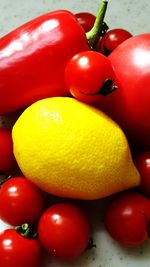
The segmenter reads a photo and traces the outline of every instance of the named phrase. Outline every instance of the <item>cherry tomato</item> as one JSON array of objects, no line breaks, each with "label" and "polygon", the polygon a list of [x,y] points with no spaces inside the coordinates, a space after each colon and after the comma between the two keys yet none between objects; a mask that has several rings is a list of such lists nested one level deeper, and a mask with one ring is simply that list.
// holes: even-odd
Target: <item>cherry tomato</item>
[{"label": "cherry tomato", "polygon": [[150,152],[146,151],[148,152],[142,152],[136,155],[135,154],[134,161],[134,162],[141,176],[141,183],[139,188],[146,194],[149,196],[150,196]]},{"label": "cherry tomato", "polygon": [[59,204],[55,204],[48,208],[44,213],[41,218],[39,222],[38,229],[39,238],[42,244],[51,256],[61,259],[65,260],[69,259],[73,259],[79,256],[86,248],[88,244],[90,236],[90,227],[87,219],[85,215],[82,210],[73,204],[67,203],[63,203]]},{"label": "cherry tomato", "polygon": [[86,32],[90,31],[94,24],[96,18],[97,17],[92,14],[87,12],[82,12],[75,14],[75,15],[79,23],[83,28],[85,32]]},{"label": "cherry tomato", "polygon": [[40,267],[41,257],[41,247],[39,243],[36,239],[30,238],[26,238],[21,235],[14,229],[8,229],[0,233],[0,266],[3,267]]},{"label": "cherry tomato", "polygon": [[4,173],[8,173],[10,171],[16,166],[17,166],[13,152],[13,144],[12,140],[11,131],[6,128],[0,128],[0,172]]},{"label": "cherry tomato", "polygon": [[103,55],[97,52],[93,51],[86,51],[75,55],[69,61],[66,67],[65,72],[65,77],[66,85],[70,91],[73,96],[79,100],[86,102],[95,102],[99,100],[102,96],[105,96],[117,88],[113,84],[115,79],[115,75],[111,65],[109,59]]},{"label": "cherry tomato", "polygon": [[134,192],[124,192],[112,200],[111,201],[106,208],[104,218],[104,223],[107,230],[111,237],[120,243],[127,246],[135,247],[140,245],[144,243],[148,238],[148,229],[150,221],[150,200],[144,196],[138,193]]},{"label": "cherry tomato", "polygon": [[6,222],[12,225],[19,225],[24,223],[28,223],[31,224],[37,221],[41,215],[44,209],[44,203],[43,196],[40,190],[33,184],[30,181],[23,177],[16,177],[8,179],[6,182],[5,181],[2,185],[0,189],[0,218]]},{"label": "cherry tomato", "polygon": [[126,30],[122,29],[114,29],[107,31],[100,40],[99,43],[98,47],[97,45],[97,50],[101,52],[105,55],[107,56],[108,55],[119,45],[127,39],[133,36],[132,35],[132,34]]}]

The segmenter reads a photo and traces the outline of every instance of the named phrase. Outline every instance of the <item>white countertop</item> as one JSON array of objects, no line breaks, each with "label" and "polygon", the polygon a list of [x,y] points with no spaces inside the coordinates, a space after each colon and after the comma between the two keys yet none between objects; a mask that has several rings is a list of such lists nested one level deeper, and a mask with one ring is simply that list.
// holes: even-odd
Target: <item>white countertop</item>
[{"label": "white countertop", "polygon": [[[67,9],[73,12],[87,11],[96,14],[101,0],[94,0],[96,1],[88,0],[36,0],[1,0],[0,3],[1,16],[0,17],[0,37],[6,33],[14,28],[30,19],[39,15],[45,12],[58,9]],[[147,32],[150,30],[149,22],[150,6],[150,0],[133,0],[135,1],[127,0],[109,0],[107,12],[106,17],[106,22],[109,24],[110,28],[114,28],[119,27],[124,28],[130,31],[134,34],[137,34]]]}]

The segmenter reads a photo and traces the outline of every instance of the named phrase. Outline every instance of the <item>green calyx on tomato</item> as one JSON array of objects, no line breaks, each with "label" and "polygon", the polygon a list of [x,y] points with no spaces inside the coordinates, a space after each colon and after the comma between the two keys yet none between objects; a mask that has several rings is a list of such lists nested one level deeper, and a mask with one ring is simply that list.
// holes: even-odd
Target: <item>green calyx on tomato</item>
[{"label": "green calyx on tomato", "polygon": [[37,236],[37,232],[31,227],[30,227],[28,223],[25,223],[20,226],[16,226],[15,229],[19,234],[26,238],[36,238]]},{"label": "green calyx on tomato", "polygon": [[115,85],[113,85],[114,80],[108,79],[106,79],[103,84],[101,88],[95,93],[87,93],[87,94],[81,91],[79,92],[85,95],[99,95],[99,94],[103,96],[106,96],[117,89],[117,86]]},{"label": "green calyx on tomato", "polygon": [[89,250],[93,248],[96,248],[96,243],[95,245],[92,237],[90,237],[89,240],[89,242],[87,246],[86,250]]},{"label": "green calyx on tomato", "polygon": [[117,86],[115,85],[113,85],[114,80],[108,79],[106,79],[103,84],[101,88],[99,93],[104,96],[106,96],[117,89]]}]

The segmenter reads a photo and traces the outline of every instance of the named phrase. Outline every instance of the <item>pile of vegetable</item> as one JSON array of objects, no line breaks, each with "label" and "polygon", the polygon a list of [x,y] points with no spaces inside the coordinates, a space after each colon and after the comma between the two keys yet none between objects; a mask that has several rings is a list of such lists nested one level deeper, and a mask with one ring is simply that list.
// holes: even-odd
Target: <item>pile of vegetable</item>
[{"label": "pile of vegetable", "polygon": [[[130,151],[136,172],[140,175],[140,183],[137,179],[133,188],[128,191],[122,180],[124,190],[120,190],[110,198],[102,216],[105,228],[111,237],[122,246],[137,247],[146,242],[149,237],[150,211],[150,104],[150,33],[133,36],[127,29],[110,29],[105,21],[105,15],[107,8],[107,0],[102,0],[97,17],[87,12],[75,14],[64,10],[50,12],[34,19],[21,26],[0,39],[0,114],[2,118],[12,116],[13,112],[18,112],[18,117],[32,105],[38,101],[48,98],[73,98],[91,109],[101,111],[119,127],[127,139],[130,149],[126,157],[126,163],[130,163]],[[8,229],[0,232],[0,267],[12,266],[33,267],[42,266],[43,248],[52,257],[62,260],[70,260],[78,258],[89,247],[93,249],[91,223],[83,207],[74,198],[80,199],[81,203],[83,198],[77,197],[71,192],[73,199],[62,197],[58,193],[59,201],[51,201],[51,195],[44,192],[43,187],[38,186],[30,180],[22,171],[19,161],[14,152],[14,138],[12,138],[12,127],[8,128],[1,126],[0,131],[0,170],[2,177],[0,192],[0,219],[12,226]],[[109,163],[110,152],[106,157]]]}]

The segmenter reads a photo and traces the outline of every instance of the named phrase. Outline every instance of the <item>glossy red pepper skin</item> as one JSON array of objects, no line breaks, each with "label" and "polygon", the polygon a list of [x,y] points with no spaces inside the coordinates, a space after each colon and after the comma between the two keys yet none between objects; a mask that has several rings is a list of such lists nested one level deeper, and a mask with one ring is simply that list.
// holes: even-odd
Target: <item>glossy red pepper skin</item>
[{"label": "glossy red pepper skin", "polygon": [[26,107],[38,100],[43,98],[57,96],[63,96],[68,94],[68,90],[66,88],[64,80],[64,73],[65,65],[71,57],[80,51],[89,50],[89,48],[84,31],[77,21],[76,17],[71,12],[64,10],[60,10],[58,11],[50,12],[32,20],[29,22],[23,25],[1,38],[0,43],[0,115],[6,114]]}]

